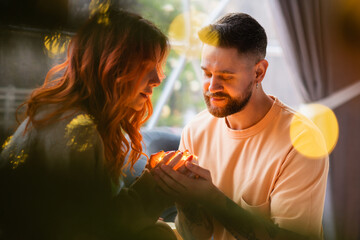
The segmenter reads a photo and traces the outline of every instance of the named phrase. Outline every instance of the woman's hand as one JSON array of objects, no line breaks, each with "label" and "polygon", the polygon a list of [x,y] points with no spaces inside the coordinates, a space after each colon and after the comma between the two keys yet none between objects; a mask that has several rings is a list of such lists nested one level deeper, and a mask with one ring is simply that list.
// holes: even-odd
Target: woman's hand
[{"label": "woman's hand", "polygon": [[197,177],[185,167],[185,163],[187,162],[191,162],[196,161],[196,156],[194,160],[194,155],[191,154],[187,151],[183,152],[179,151],[171,151],[167,152],[161,151],[159,152],[151,155],[145,167],[151,171],[152,173],[152,169],[159,167],[164,164],[167,165],[176,171],[177,171],[190,177]]},{"label": "woman's hand", "polygon": [[150,172],[152,172],[154,168],[161,166],[162,164],[166,164],[170,159],[174,157],[177,152],[173,151],[163,152],[165,151],[160,151],[160,152],[152,154],[149,159],[145,167],[146,168],[150,170]]}]

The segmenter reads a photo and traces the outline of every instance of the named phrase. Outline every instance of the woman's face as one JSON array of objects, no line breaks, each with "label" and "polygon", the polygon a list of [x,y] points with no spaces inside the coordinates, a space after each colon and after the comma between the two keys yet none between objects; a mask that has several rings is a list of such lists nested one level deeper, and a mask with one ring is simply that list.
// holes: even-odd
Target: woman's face
[{"label": "woman's face", "polygon": [[157,65],[158,63],[152,62],[154,63],[150,63],[148,67],[146,67],[147,69],[144,77],[140,80],[139,87],[137,88],[137,92],[135,96],[131,102],[130,101],[129,107],[135,110],[135,111],[139,111],[142,110],[146,101],[150,101],[151,96],[153,92],[153,88],[159,86],[162,80],[157,70]]}]

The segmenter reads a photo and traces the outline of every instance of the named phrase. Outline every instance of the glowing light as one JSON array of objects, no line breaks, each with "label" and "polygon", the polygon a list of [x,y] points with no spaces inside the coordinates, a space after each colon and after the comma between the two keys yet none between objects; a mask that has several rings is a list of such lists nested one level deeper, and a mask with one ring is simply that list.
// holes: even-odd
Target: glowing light
[{"label": "glowing light", "polygon": [[218,32],[214,30],[209,26],[202,28],[198,33],[201,40],[207,44],[214,46],[218,46],[219,44],[220,37]]},{"label": "glowing light", "polygon": [[11,136],[7,138],[3,144],[2,147],[3,150],[7,149],[11,142],[11,139],[14,137],[12,136]]},{"label": "glowing light", "polygon": [[[185,151],[184,151],[182,156],[178,163],[172,168],[175,170],[176,170],[185,164],[186,160],[191,161],[197,161],[197,156],[192,154],[187,150]],[[168,152],[161,151],[160,152],[153,154],[150,159],[150,164],[151,168],[157,167],[155,166],[160,163],[163,159],[167,153]],[[174,155],[165,163],[164,164],[168,165],[171,161],[173,159],[181,152],[179,151],[180,150],[176,151]],[[192,156],[192,158],[188,158],[191,156]]]},{"label": "glowing light", "polygon": [[152,155],[151,154],[150,161],[150,166],[151,168],[155,168],[158,163],[161,162],[161,161],[165,155],[165,152],[163,151],[161,151],[156,153]]},{"label": "glowing light", "polygon": [[166,12],[173,12],[175,9],[173,5],[171,4],[166,4],[161,8]]},{"label": "glowing light", "polygon": [[168,61],[171,67],[171,68],[175,68],[179,63],[178,59],[173,58],[169,58]]},{"label": "glowing light", "polygon": [[351,19],[357,23],[360,23],[360,18],[359,14],[355,14],[359,12],[360,8],[360,2],[357,0],[343,0],[339,5],[339,11],[345,15],[351,15]]},{"label": "glowing light", "polygon": [[175,92],[176,91],[179,91],[181,89],[182,85],[181,81],[180,80],[176,80],[173,88]]},{"label": "glowing light", "polygon": [[[193,58],[197,58],[200,56],[201,48],[201,42],[198,37],[197,33],[206,19],[206,15],[207,14],[193,10],[192,11],[181,14],[175,17],[171,23],[169,29],[169,37],[172,43],[173,49],[179,54],[186,54],[187,57]],[[189,27],[188,32],[186,26],[186,19],[189,18]]]},{"label": "glowing light", "polygon": [[82,115],[79,115],[75,118],[66,126],[65,131],[65,138],[68,139],[67,144],[67,146],[71,147],[71,148],[81,152],[85,151],[93,147],[94,143],[94,137],[96,133],[96,126],[93,121],[90,115],[84,114],[80,114]]},{"label": "glowing light", "polygon": [[[290,128],[290,137],[293,145],[297,151],[306,156],[312,158],[318,158],[330,154],[336,145],[338,139],[339,129],[336,117],[332,110],[323,105],[317,104],[309,104],[300,108],[299,112],[295,114],[292,120]],[[304,115],[312,121],[305,120]],[[314,129],[313,123],[318,127]]]},{"label": "glowing light", "polygon": [[22,150],[17,154],[11,153],[9,156],[11,166],[12,164],[12,169],[16,169],[17,167],[25,162],[28,156],[28,154],[23,150]]},{"label": "glowing light", "polygon": [[[25,151],[25,150],[20,148],[19,145],[16,144],[16,142],[12,143],[13,136],[9,136],[11,137],[8,137],[2,146],[3,151],[10,151],[9,154],[9,162],[12,166],[10,167],[13,169],[15,169],[25,162],[28,157],[28,155]],[[11,145],[11,149],[10,147]]]},{"label": "glowing light", "polygon": [[110,6],[110,1],[108,0],[100,1],[102,0],[92,0],[89,5],[90,15],[90,17],[94,15],[95,13],[99,12],[100,14],[99,13],[98,23],[108,25],[110,22],[108,14],[108,10]]},{"label": "glowing light", "polygon": [[199,81],[194,80],[190,82],[190,90],[193,92],[197,92],[199,91],[201,87]]},{"label": "glowing light", "polygon": [[[179,169],[180,167],[184,165],[187,160],[190,161],[195,160],[193,161],[197,161],[197,156],[192,154],[187,150],[183,152],[183,156],[182,157],[179,161],[173,168],[175,170]],[[192,156],[191,157],[191,158],[188,157]]]},{"label": "glowing light", "polygon": [[52,58],[56,57],[56,56],[65,52],[70,41],[70,37],[66,36],[62,36],[64,35],[60,33],[56,33],[54,34],[45,36],[44,39],[44,46],[46,50],[47,55]]},{"label": "glowing light", "polygon": [[162,110],[161,116],[164,118],[165,118],[169,117],[171,113],[171,109],[170,109],[169,105],[164,105],[163,109]]}]

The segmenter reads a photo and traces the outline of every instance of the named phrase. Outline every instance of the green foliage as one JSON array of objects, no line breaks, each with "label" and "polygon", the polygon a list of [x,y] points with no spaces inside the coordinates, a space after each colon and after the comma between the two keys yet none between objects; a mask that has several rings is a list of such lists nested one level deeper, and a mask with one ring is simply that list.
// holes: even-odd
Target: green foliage
[{"label": "green foliage", "polygon": [[182,0],[166,0],[168,1],[160,0],[137,0],[137,9],[140,14],[145,18],[151,21],[157,25],[161,30],[167,33],[169,26],[171,22],[176,16],[182,12]]}]

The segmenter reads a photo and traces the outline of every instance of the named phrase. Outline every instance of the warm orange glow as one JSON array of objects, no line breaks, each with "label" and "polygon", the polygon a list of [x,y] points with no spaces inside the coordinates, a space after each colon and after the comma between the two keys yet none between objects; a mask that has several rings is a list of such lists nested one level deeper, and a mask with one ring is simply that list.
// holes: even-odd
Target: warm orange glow
[{"label": "warm orange glow", "polygon": [[151,168],[153,168],[162,160],[165,155],[165,152],[163,151],[159,151],[161,152],[156,153],[152,155],[151,154],[150,160],[150,164]]},{"label": "warm orange glow", "polygon": [[[196,162],[198,157],[196,155],[192,154],[187,150],[183,152],[183,155],[179,161],[173,168],[175,170],[176,170],[185,164],[186,161],[190,161],[195,160]],[[151,168],[153,168],[157,166],[163,159],[168,152],[160,151],[160,152],[153,154],[150,159],[150,164]],[[168,165],[171,161],[173,159],[182,151],[177,150],[174,155],[165,163],[164,164]]]},{"label": "warm orange glow", "polygon": [[185,164],[186,161],[192,161],[193,159],[197,160],[197,156],[192,154],[187,150],[184,153],[183,151],[183,155],[179,162],[172,168],[175,170],[176,170]]}]

